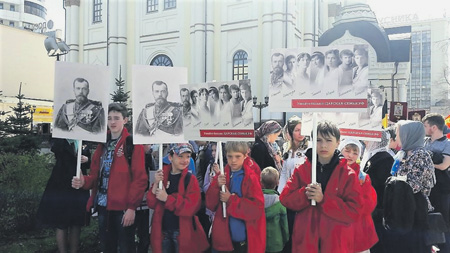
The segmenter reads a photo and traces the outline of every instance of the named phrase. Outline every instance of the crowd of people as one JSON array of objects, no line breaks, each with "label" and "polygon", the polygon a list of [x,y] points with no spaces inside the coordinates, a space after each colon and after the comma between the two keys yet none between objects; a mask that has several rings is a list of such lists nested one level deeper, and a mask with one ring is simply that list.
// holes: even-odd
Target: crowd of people
[{"label": "crowd of people", "polygon": [[[111,103],[108,109],[108,134],[106,143],[99,144],[92,155],[86,150],[81,159],[83,171],[80,177],[75,177],[77,161],[77,141],[55,138],[52,149],[57,160],[39,207],[38,218],[42,223],[56,229],[56,238],[59,252],[78,252],[81,227],[88,224],[92,212],[97,213],[100,248],[101,252],[153,252],[418,252],[430,252],[439,248],[441,252],[450,252],[450,232],[442,231],[443,240],[438,240],[428,232],[434,228],[428,221],[428,215],[439,213],[445,222],[446,228],[450,228],[450,178],[448,171],[450,164],[450,143],[445,135],[448,131],[443,117],[438,114],[427,114],[422,121],[401,121],[382,132],[381,141],[362,141],[341,136],[339,129],[332,123],[323,120],[317,124],[317,137],[316,182],[312,182],[313,157],[311,137],[301,135],[302,119],[296,116],[291,117],[284,126],[272,120],[263,123],[255,132],[255,143],[229,141],[224,144],[194,141],[168,145],[161,169],[157,170],[150,145],[133,145],[132,138],[124,126],[128,119],[127,109],[123,104]],[[223,160],[223,174],[218,160]],[[404,209],[402,205],[415,208]]]}]

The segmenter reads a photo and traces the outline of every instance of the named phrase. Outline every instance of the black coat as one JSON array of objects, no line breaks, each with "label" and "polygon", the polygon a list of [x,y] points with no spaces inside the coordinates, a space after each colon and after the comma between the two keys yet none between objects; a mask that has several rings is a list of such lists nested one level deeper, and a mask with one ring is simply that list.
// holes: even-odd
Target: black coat
[{"label": "black coat", "polygon": [[72,178],[76,175],[77,159],[77,154],[72,146],[64,139],[54,139],[51,151],[55,154],[56,162],[42,197],[37,214],[37,218],[41,225],[63,229],[75,225],[81,226],[86,224],[89,217],[85,211],[86,204],[89,197],[89,190],[75,189],[71,187]]},{"label": "black coat", "polygon": [[379,152],[372,156],[368,161],[365,166],[363,170],[365,172],[369,175],[377,195],[377,204],[376,209],[373,215],[374,220],[381,222],[382,215],[379,211],[383,210],[383,199],[384,195],[385,185],[387,178],[391,176],[390,172],[394,161],[393,157],[387,152],[383,151],[384,152]]},{"label": "black coat", "polygon": [[274,159],[270,156],[269,151],[264,143],[261,139],[257,138],[251,150],[250,156],[252,157],[262,170],[267,167],[270,166],[276,168],[276,167]]}]

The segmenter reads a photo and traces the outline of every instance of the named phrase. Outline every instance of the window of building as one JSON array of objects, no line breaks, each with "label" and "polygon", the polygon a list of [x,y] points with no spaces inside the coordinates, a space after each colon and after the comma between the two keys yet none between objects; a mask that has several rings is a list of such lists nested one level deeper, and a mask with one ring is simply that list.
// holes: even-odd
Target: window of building
[{"label": "window of building", "polygon": [[15,26],[14,21],[10,21],[9,24],[9,26],[14,27]]},{"label": "window of building", "polygon": [[160,0],[147,0],[147,13],[154,12],[158,10],[158,1]]},{"label": "window of building", "polygon": [[164,0],[164,9],[169,9],[176,8],[176,0]]},{"label": "window of building", "polygon": [[97,23],[102,22],[102,17],[101,13],[102,9],[102,4],[101,0],[94,0],[93,3],[93,23]]},{"label": "window of building", "polygon": [[30,14],[41,17],[45,19],[46,17],[46,8],[40,5],[29,1],[25,1],[24,4],[24,12]]},{"label": "window of building", "polygon": [[168,66],[173,67],[173,64],[171,59],[167,56],[163,54],[158,54],[160,55],[155,56],[152,60],[150,64],[150,65],[155,66]]},{"label": "window of building", "polygon": [[10,7],[10,11],[15,11],[15,5],[11,4]]},{"label": "window of building", "polygon": [[0,9],[4,9],[3,4],[4,3],[0,3]]},{"label": "window of building", "polygon": [[235,53],[235,54],[233,58],[233,80],[241,80],[248,79],[248,55],[244,50],[240,50]]}]

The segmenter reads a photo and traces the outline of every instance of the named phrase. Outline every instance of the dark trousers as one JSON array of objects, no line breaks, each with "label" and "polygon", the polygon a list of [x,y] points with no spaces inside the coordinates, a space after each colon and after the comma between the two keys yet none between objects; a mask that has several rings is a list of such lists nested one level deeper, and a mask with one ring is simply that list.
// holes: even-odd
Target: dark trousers
[{"label": "dark trousers", "polygon": [[117,252],[124,253],[128,253],[135,252],[134,243],[135,228],[135,224],[127,227],[123,227],[122,222],[124,211],[107,211],[105,207],[100,207],[99,205],[98,210],[99,231],[100,239],[100,243],[101,251],[107,253],[113,253]]},{"label": "dark trousers", "polygon": [[136,233],[138,240],[136,244],[136,252],[139,253],[147,253],[149,249],[150,242],[149,229],[149,209],[144,209],[146,210],[136,210],[135,222],[136,226]]},{"label": "dark trousers", "polygon": [[296,212],[289,209],[286,209],[287,211],[288,226],[289,232],[289,239],[285,245],[282,252],[285,253],[291,253],[292,251],[292,236],[295,219]]},{"label": "dark trousers", "polygon": [[247,253],[248,251],[248,245],[247,241],[242,241],[244,242],[233,242],[233,249],[234,247],[233,253]]},{"label": "dark trousers", "polygon": [[176,230],[171,230],[163,231],[163,241],[162,243],[163,253],[178,253],[179,251],[179,247],[177,237],[178,239],[179,234],[179,230],[178,229]]}]

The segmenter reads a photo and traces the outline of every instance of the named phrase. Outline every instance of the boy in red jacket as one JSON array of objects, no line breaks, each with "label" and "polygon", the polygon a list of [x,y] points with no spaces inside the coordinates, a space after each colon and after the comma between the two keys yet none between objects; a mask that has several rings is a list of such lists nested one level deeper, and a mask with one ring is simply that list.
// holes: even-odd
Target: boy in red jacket
[{"label": "boy in red jacket", "polygon": [[369,252],[369,250],[378,240],[371,214],[375,209],[377,202],[377,197],[376,192],[372,185],[369,175],[360,170],[360,166],[356,162],[361,153],[362,147],[359,141],[351,138],[346,138],[340,143],[339,149],[347,161],[347,165],[354,170],[358,177],[362,192],[362,209],[360,213],[360,216],[354,224],[355,233],[354,244],[354,248],[355,252]]},{"label": "boy in red jacket", "polygon": [[[247,156],[248,146],[246,142],[227,142],[225,146],[227,161],[228,163],[224,169],[225,174],[216,175],[213,179],[209,188],[206,193],[206,205],[208,209],[216,212],[212,228],[212,246],[214,250],[221,252],[254,252],[261,253],[265,251],[266,228],[264,209],[264,198],[258,177],[245,161]],[[226,203],[226,218],[223,217],[222,201]],[[222,184],[226,186],[226,192],[221,191]]]},{"label": "boy in red jacket", "polygon": [[135,227],[134,223],[135,217],[135,211],[142,201],[147,184],[148,179],[144,167],[145,163],[143,145],[134,145],[130,166],[126,153],[126,139],[129,134],[124,126],[127,122],[127,109],[124,105],[117,103],[110,103],[108,110],[108,126],[109,130],[106,144],[99,144],[93,156],[91,166],[91,170],[88,176],[78,178],[74,177],[72,180],[72,187],[77,188],[92,189],[92,195],[87,204],[87,211],[94,205],[98,211],[99,230],[100,238],[100,246],[102,252],[116,252],[119,246],[121,252],[134,252],[135,245],[134,241]]},{"label": "boy in red jacket", "polygon": [[[361,190],[355,172],[347,166],[347,162],[338,150],[340,135],[339,129],[332,123],[324,121],[317,125],[317,165],[316,169],[317,183],[311,184],[312,150],[308,149],[306,153],[307,160],[296,169],[280,195],[280,201],[287,208],[296,211],[292,240],[292,252],[306,252],[310,253],[325,252],[354,252],[354,228],[350,225],[358,219],[361,208]],[[316,206],[311,206],[311,200],[316,200]]]},{"label": "boy in red jacket", "polygon": [[[182,252],[201,252],[207,249],[209,245],[201,224],[195,214],[199,210],[201,203],[201,199],[200,188],[196,177],[187,170],[193,151],[192,146],[188,143],[181,143],[173,147],[169,153],[168,158],[172,163],[165,166],[155,174],[155,180],[151,189],[147,194],[147,202],[149,207],[155,210],[152,220],[152,226],[150,238],[151,242],[152,252],[156,253],[165,252],[175,253]],[[163,184],[163,188],[159,190],[158,185],[161,180]]]}]

